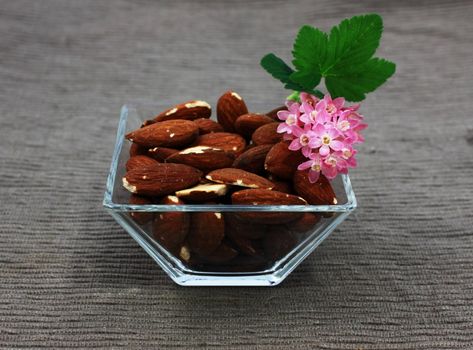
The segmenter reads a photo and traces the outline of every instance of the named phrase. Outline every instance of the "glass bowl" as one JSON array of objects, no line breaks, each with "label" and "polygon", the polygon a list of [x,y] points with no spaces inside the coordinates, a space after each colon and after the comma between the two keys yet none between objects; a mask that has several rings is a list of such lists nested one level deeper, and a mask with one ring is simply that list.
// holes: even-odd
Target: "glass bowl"
[{"label": "glass bowl", "polygon": [[[282,282],[356,207],[356,199],[347,175],[338,176],[331,183],[337,198],[337,205],[267,205],[199,204],[171,205],[156,204],[146,205],[130,204],[130,193],[122,187],[122,178],[125,173],[125,164],[129,157],[130,143],[124,137],[126,133],[138,128],[145,119],[149,119],[152,115],[130,105],[124,105],[121,110],[116,142],[106,186],[103,204],[106,209],[139,245],[150,255],[175,283],[184,286],[273,286]],[[220,247],[204,257],[194,252],[185,241],[191,240],[198,224],[200,232],[214,232],[214,225],[222,225],[221,221],[225,222],[225,236]],[[186,225],[187,240],[170,235],[181,225]],[[170,217],[174,220],[172,226],[164,226],[159,218]],[[213,215],[217,220],[206,220]],[[210,226],[202,227],[203,223]]]}]

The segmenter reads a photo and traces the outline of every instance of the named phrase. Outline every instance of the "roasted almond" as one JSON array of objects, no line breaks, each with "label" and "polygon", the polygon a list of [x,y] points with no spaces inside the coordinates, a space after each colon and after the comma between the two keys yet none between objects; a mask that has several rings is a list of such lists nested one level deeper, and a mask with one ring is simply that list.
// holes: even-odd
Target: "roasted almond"
[{"label": "roasted almond", "polygon": [[274,122],[274,120],[267,116],[262,114],[254,113],[248,113],[243,115],[242,115],[237,118],[234,125],[236,132],[248,139],[251,139],[253,132],[261,126],[270,123]]},{"label": "roasted almond", "polygon": [[200,118],[193,121],[198,125],[199,129],[199,134],[202,135],[215,132],[223,132],[224,130],[222,126],[217,122],[213,120],[205,118]]},{"label": "roasted almond", "polygon": [[175,192],[176,196],[186,201],[195,202],[204,202],[216,199],[227,194],[228,186],[224,184],[206,183],[208,184],[200,184],[194,187],[178,191]]},{"label": "roasted almond", "polygon": [[309,204],[316,205],[333,205],[337,204],[337,200],[333,189],[330,183],[325,176],[321,175],[316,183],[310,183],[308,176],[308,171],[296,171],[295,175],[294,173],[293,183],[296,193],[303,197]]},{"label": "roasted almond", "polygon": [[193,142],[198,135],[198,127],[194,122],[187,120],[167,120],[169,121],[158,122],[131,132],[126,135],[127,139],[148,148],[161,147],[179,148],[180,147],[186,146]]},{"label": "roasted almond", "polygon": [[314,213],[313,213],[308,212],[304,213],[302,217],[295,221],[289,223],[288,225],[288,229],[298,233],[304,233],[308,231],[313,229],[318,222],[320,221],[320,217],[319,215]]},{"label": "roasted almond", "polygon": [[246,146],[246,142],[244,138],[239,135],[234,133],[222,132],[216,132],[199,136],[194,142],[193,146],[207,146],[221,149],[228,152],[238,155],[242,153]]},{"label": "roasted almond", "polygon": [[148,150],[147,153],[148,156],[161,162],[163,162],[172,155],[179,152],[179,150],[170,148],[162,147],[155,147]]},{"label": "roasted almond", "polygon": [[268,151],[274,146],[270,145],[258,145],[260,146],[255,146],[248,149],[237,157],[233,163],[233,167],[257,174],[260,174],[264,172],[264,164]]},{"label": "roasted almond", "polygon": [[290,230],[283,226],[272,226],[265,237],[263,241],[263,246],[266,257],[271,261],[277,260],[283,257],[293,249],[295,248],[298,242],[296,238]]},{"label": "roasted almond", "polygon": [[255,131],[252,136],[252,140],[256,145],[269,144],[275,144],[282,141],[282,134],[277,132],[277,127],[281,124],[277,122],[273,122],[261,126],[257,129]]},{"label": "roasted almond", "polygon": [[135,143],[131,143],[129,151],[130,158],[131,157],[139,155],[146,155],[147,151],[147,147],[143,147]]},{"label": "roasted almond", "polygon": [[237,118],[242,115],[248,113],[247,107],[241,96],[236,93],[232,91],[227,91],[220,97],[217,103],[217,118],[218,122],[222,125],[225,131],[232,132],[236,131],[234,125]]},{"label": "roasted almond", "polygon": [[159,163],[143,168],[139,168],[128,171],[122,179],[123,185],[129,192],[136,194],[148,196],[163,196],[171,194],[179,190],[191,187],[199,183],[202,175],[201,171],[192,167],[182,164]]},{"label": "roasted almond", "polygon": [[[174,212],[170,211],[157,213],[153,222],[153,235],[157,241],[169,250],[173,250],[179,247],[184,241],[189,232],[190,222],[190,213],[179,211]],[[162,204],[167,205],[181,205],[185,203],[174,196],[167,196],[162,200]]]},{"label": "roasted almond", "polygon": [[287,107],[285,106],[280,106],[266,113],[266,115],[276,121],[280,121],[277,115],[278,112],[280,111],[287,110]]},{"label": "roasted almond", "polygon": [[206,255],[203,259],[206,263],[215,264],[220,264],[225,263],[235,258],[238,254],[238,252],[229,245],[224,242],[223,242],[210,254]]},{"label": "roasted almond", "polygon": [[209,118],[211,114],[211,106],[207,102],[198,100],[192,100],[177,105],[164,111],[155,117],[154,120],[158,122],[169,120],[180,119],[193,120],[201,118]]},{"label": "roasted almond", "polygon": [[300,151],[292,151],[288,149],[288,144],[285,142],[279,142],[273,146],[267,154],[264,165],[265,170],[266,170],[272,174],[277,176],[282,179],[291,180],[299,164],[303,163],[306,159],[305,158]]},{"label": "roasted almond", "polygon": [[207,256],[213,253],[220,245],[224,237],[225,225],[223,215],[217,212],[196,212],[191,214],[191,229],[188,236],[188,242],[192,252],[193,251],[201,256]]},{"label": "roasted almond", "polygon": [[212,170],[231,166],[235,158],[233,154],[220,149],[207,146],[197,146],[188,148],[172,155],[166,159],[166,162],[173,163],[179,163],[189,165],[199,169],[205,172]]},{"label": "roasted almond", "polygon": [[240,169],[234,168],[223,168],[212,171],[205,178],[213,182],[239,186],[251,188],[256,188],[271,189],[274,185],[267,179],[257,175]]},{"label": "roasted almond", "polygon": [[[152,220],[153,218],[153,214],[155,213],[147,212],[141,212],[135,211],[137,212],[130,212],[130,215],[138,224],[143,225]],[[129,200],[129,204],[136,205],[149,205],[154,203],[150,200],[150,199],[136,195],[131,195]]]},{"label": "roasted almond", "polygon": [[265,234],[267,230],[267,225],[250,222],[246,220],[243,220],[238,217],[238,213],[227,212],[225,214],[226,232],[229,236],[246,238],[247,239],[254,240],[262,238]]},{"label": "roasted almond", "polygon": [[[247,190],[242,190],[232,194],[232,203],[238,205],[307,205],[306,201],[300,197],[280,192],[263,189],[251,189]],[[298,219],[304,214],[301,212],[293,212],[279,211],[275,210],[270,212],[238,212],[237,215],[241,219],[264,224],[281,224],[290,222]]]},{"label": "roasted almond", "polygon": [[159,163],[158,161],[154,159],[144,155],[138,155],[129,158],[126,164],[126,170],[129,171],[133,169],[140,168],[141,168],[154,165]]},{"label": "roasted almond", "polygon": [[277,178],[270,174],[268,178],[275,186],[272,190],[277,191],[285,193],[292,194],[294,193],[292,189],[292,181],[290,182],[283,180]]}]

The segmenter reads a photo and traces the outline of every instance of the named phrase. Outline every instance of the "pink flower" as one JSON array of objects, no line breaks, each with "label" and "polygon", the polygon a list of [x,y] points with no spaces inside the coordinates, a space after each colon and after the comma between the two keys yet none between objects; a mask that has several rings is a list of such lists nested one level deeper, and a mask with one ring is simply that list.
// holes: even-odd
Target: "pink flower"
[{"label": "pink flower", "polygon": [[316,135],[314,142],[312,144],[313,148],[319,148],[319,152],[321,156],[326,156],[330,153],[330,149],[337,151],[341,150],[344,146],[344,143],[336,139],[342,134],[335,128],[330,126],[325,126],[321,124],[317,124],[313,130]]},{"label": "pink flower", "polygon": [[326,95],[321,101],[316,97],[306,93],[300,93],[301,104],[290,100],[285,103],[289,110],[277,112],[279,119],[283,121],[278,127],[277,131],[283,134],[283,139],[290,141],[289,150],[300,152],[308,159],[297,166],[299,170],[308,170],[309,180],[313,183],[319,179],[320,173],[333,180],[338,174],[347,174],[349,168],[354,168],[357,164],[355,156],[357,152],[352,146],[356,143],[364,141],[361,131],[368,126],[363,121],[363,116],[358,113],[359,105],[349,106],[344,106],[344,98],[331,99],[330,95]]},{"label": "pink flower", "polygon": [[315,107],[316,110],[320,116],[319,118],[324,121],[328,121],[335,115],[340,112],[345,102],[344,98],[340,97],[332,100],[330,94],[326,94],[324,98],[317,103]]},{"label": "pink flower", "polygon": [[322,159],[318,153],[312,153],[308,156],[309,160],[300,164],[297,169],[300,170],[304,170],[309,169],[308,175],[309,179],[310,182],[314,183],[319,179],[320,173],[322,170],[323,163]]},{"label": "pink flower", "polygon": [[293,127],[299,125],[300,107],[299,103],[294,102],[288,105],[288,111],[279,111],[277,114],[278,118],[284,122],[279,125],[277,129],[277,133],[285,133],[290,135],[293,131]]},{"label": "pink flower", "polygon": [[292,133],[295,137],[290,144],[288,148],[294,151],[301,150],[303,155],[306,157],[308,157],[311,151],[311,149],[315,147],[314,143],[316,139],[316,134],[311,128],[311,124],[307,124],[302,128],[296,126],[292,129]]}]

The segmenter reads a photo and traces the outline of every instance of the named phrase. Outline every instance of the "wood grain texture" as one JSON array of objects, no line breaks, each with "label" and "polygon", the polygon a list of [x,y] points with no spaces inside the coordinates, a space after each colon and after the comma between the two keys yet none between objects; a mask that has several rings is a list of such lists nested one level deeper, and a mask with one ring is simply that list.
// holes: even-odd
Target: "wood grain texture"
[{"label": "wood grain texture", "polygon": [[[0,348],[96,348],[355,349],[473,349],[473,121],[471,109],[472,83],[473,2],[469,1],[274,1],[264,0],[229,2],[207,1],[1,1],[0,8]],[[263,104],[269,110],[279,105],[286,92],[256,64],[270,50],[288,59],[292,39],[301,23],[310,23],[326,29],[346,16],[372,11],[380,12],[385,18],[385,37],[378,54],[398,63],[398,73],[387,85],[368,98],[362,110],[370,124],[359,157],[360,167],[350,175],[359,200],[359,209],[280,286],[272,289],[248,288],[183,288],[175,286],[151,259],[101,208],[102,193],[112,152],[119,109],[124,102],[169,105],[195,98],[214,101],[230,87],[246,98],[248,105]]]}]

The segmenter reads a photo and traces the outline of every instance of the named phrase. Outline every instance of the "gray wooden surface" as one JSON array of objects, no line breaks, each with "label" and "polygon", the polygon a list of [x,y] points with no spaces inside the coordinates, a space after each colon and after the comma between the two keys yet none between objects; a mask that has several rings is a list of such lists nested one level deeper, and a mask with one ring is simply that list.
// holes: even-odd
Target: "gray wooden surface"
[{"label": "gray wooden surface", "polygon": [[[93,348],[362,349],[472,349],[473,345],[473,144],[472,80],[473,5],[471,1],[231,1],[14,1],[0,1],[0,348]],[[373,11],[381,13],[385,20],[385,35],[379,54],[398,63],[398,73],[387,85],[368,98],[362,110],[370,124],[359,159],[360,167],[350,174],[361,207],[280,286],[272,289],[252,288],[184,288],[174,285],[149,257],[100,207],[112,150],[120,105],[131,100],[145,103],[170,104],[195,97],[213,102],[227,88],[235,89],[251,104],[279,105],[286,92],[257,65],[263,54],[273,51],[288,59],[291,41],[301,23],[309,23],[326,29],[346,16]]]}]

